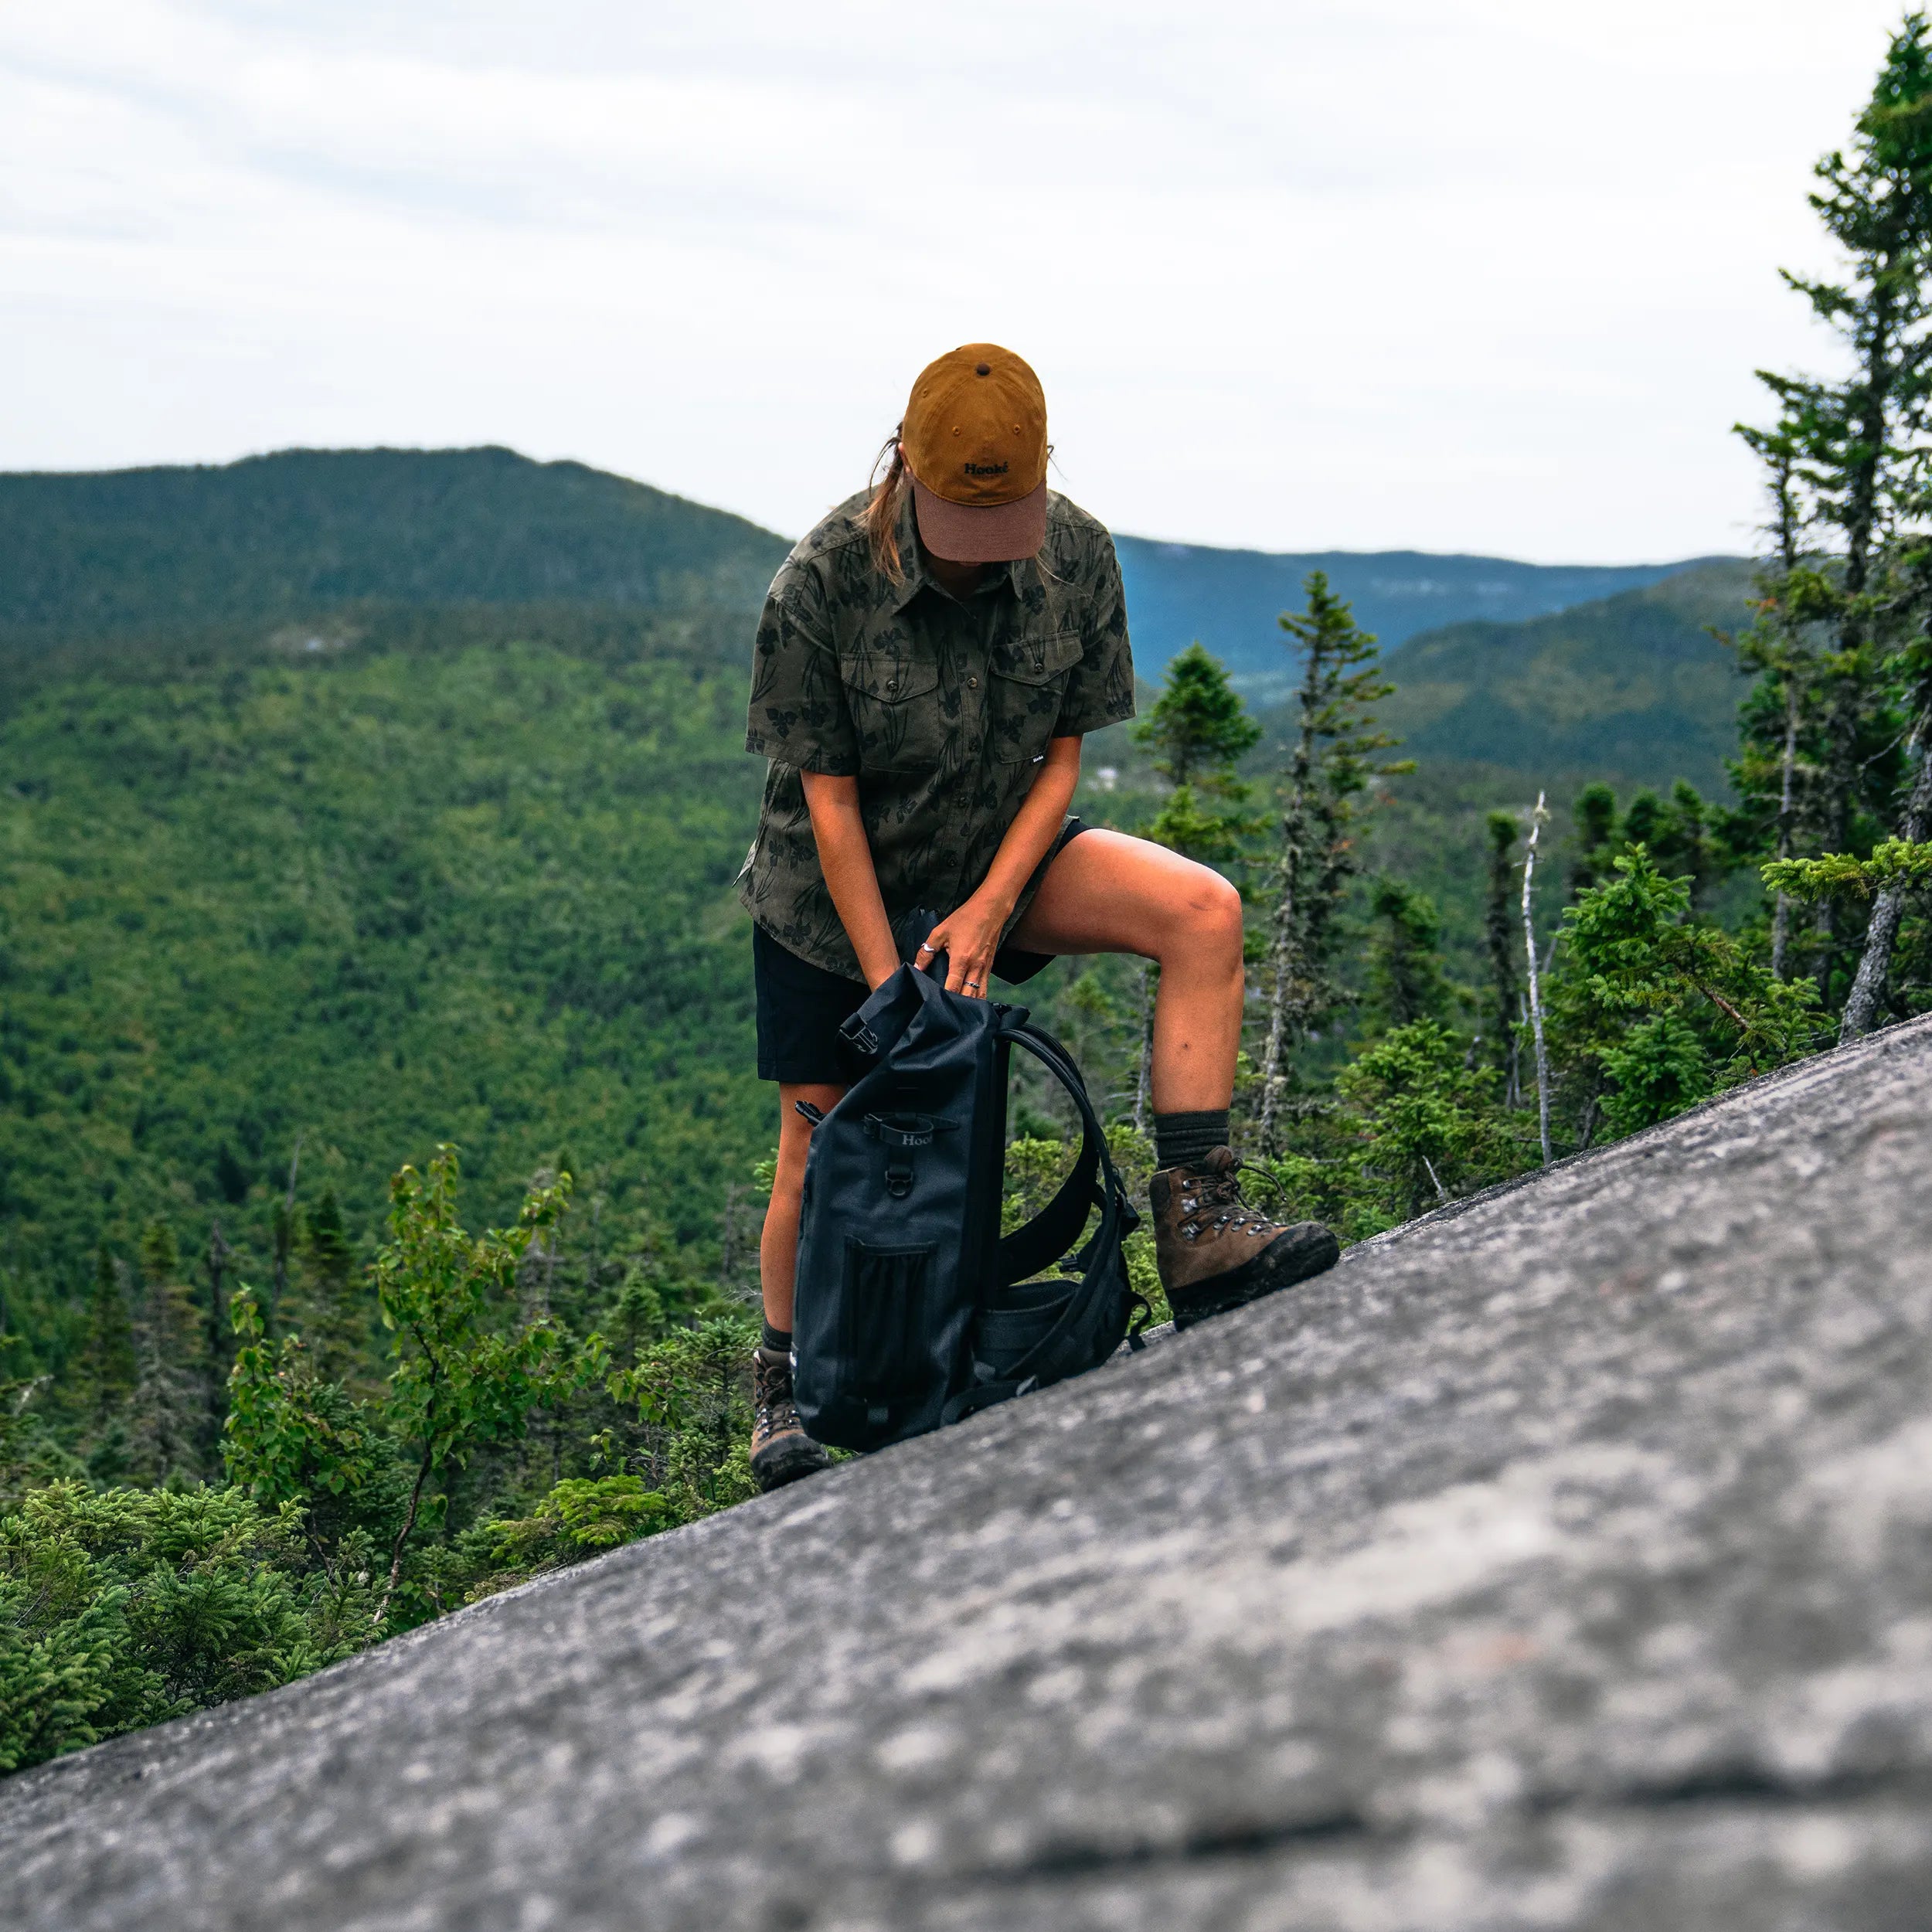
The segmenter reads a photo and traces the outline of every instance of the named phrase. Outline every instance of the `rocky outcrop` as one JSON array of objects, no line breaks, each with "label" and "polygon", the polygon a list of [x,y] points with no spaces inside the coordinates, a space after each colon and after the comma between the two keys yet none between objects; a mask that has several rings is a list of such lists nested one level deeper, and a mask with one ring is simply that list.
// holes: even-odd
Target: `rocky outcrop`
[{"label": "rocky outcrop", "polygon": [[468,1611],[281,1692],[95,1749],[0,1787],[0,1920],[23,1928],[366,1927],[1155,1928],[1920,1926],[1932,1873],[1932,1021],[1804,1064],[1659,1129],[1365,1243],[1318,1282],[1086,1378]]}]

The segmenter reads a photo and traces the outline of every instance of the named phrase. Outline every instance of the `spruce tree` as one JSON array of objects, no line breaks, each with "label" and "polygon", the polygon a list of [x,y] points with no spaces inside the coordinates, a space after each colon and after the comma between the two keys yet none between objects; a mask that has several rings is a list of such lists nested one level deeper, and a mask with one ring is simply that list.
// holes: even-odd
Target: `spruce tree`
[{"label": "spruce tree", "polygon": [[104,1243],[99,1250],[88,1307],[85,1335],[77,1377],[77,1391],[85,1428],[90,1437],[98,1438],[122,1418],[138,1378],[134,1329],[122,1271]]},{"label": "spruce tree", "polygon": [[1360,869],[1352,834],[1360,796],[1376,775],[1410,768],[1374,763],[1374,754],[1396,741],[1375,729],[1372,707],[1394,689],[1379,669],[1376,639],[1355,624],[1349,603],[1332,593],[1325,574],[1317,570],[1306,579],[1307,608],[1278,621],[1302,658],[1287,767],[1282,775],[1279,851],[1274,869],[1274,900],[1267,959],[1268,1027],[1261,1068],[1260,1133],[1264,1148],[1274,1151],[1287,1092],[1289,1055],[1345,998],[1335,970],[1338,916],[1349,883]]},{"label": "spruce tree", "polygon": [[333,1185],[325,1185],[315,1206],[301,1215],[300,1237],[294,1244],[294,1268],[283,1327],[301,1333],[318,1376],[325,1381],[349,1385],[359,1380],[366,1369],[370,1326],[362,1291],[363,1278],[346,1232]]},{"label": "spruce tree", "polygon": [[1666,875],[1689,877],[1693,908],[1701,906],[1739,859],[1731,845],[1733,819],[1706,801],[1692,785],[1679,779],[1667,799],[1647,787],[1639,790],[1620,816],[1613,788],[1600,781],[1583,786],[1573,803],[1570,903],[1615,876],[1615,861],[1642,845]]},{"label": "spruce tree", "polygon": [[182,1279],[178,1245],[169,1224],[158,1218],[144,1230],[140,1248],[141,1307],[136,1331],[138,1376],[133,1406],[134,1457],[136,1468],[147,1480],[159,1485],[172,1476],[193,1481],[202,1474],[209,1413],[206,1381],[206,1325],[190,1287]]},{"label": "spruce tree", "polygon": [[1638,791],[1624,818],[1621,849],[1625,851],[1645,845],[1664,872],[1689,879],[1692,910],[1700,910],[1726,876],[1733,861],[1716,830],[1718,815],[1689,782],[1678,780],[1668,801],[1647,790]]},{"label": "spruce tree", "polygon": [[[1907,723],[1895,709],[1892,634],[1900,604],[1885,583],[1889,555],[1923,511],[1922,468],[1932,389],[1932,304],[1926,282],[1932,258],[1932,40],[1923,13],[1911,13],[1895,36],[1849,147],[1821,161],[1811,203],[1845,264],[1838,281],[1785,277],[1838,338],[1849,373],[1836,381],[1759,372],[1780,406],[1775,428],[1745,433],[1768,468],[1781,556],[1791,566],[1811,614],[1821,621],[1827,645],[1801,662],[1788,648],[1796,613],[1775,609],[1772,632],[1784,648],[1765,668],[1784,686],[1777,857],[1791,857],[1798,772],[1808,709],[1816,713],[1815,753],[1809,788],[1820,852],[1855,855],[1903,820],[1913,786],[1896,753]],[[1868,948],[1849,901],[1820,930],[1819,977],[1832,998]],[[1773,914],[1779,968],[1791,941]],[[1861,1012],[1875,1009],[1876,995],[1859,992]],[[1864,980],[1883,981],[1876,961]]]},{"label": "spruce tree", "polygon": [[1819,1043],[1815,990],[1808,981],[1781,985],[1723,929],[1691,915],[1689,881],[1663,875],[1640,845],[1614,862],[1614,878],[1590,890],[1564,914],[1564,968],[1556,984],[1551,1019],[1554,1046],[1571,1071],[1565,1085],[1580,1107],[1573,1129],[1577,1145],[1589,1145],[1599,1114],[1620,1134],[1669,1117],[1708,1094],[1803,1056]]},{"label": "spruce tree", "polygon": [[1485,929],[1490,974],[1488,1016],[1491,1060],[1503,1077],[1505,1107],[1513,1108],[1520,1103],[1520,1026],[1522,1012],[1522,981],[1519,970],[1515,910],[1515,872],[1514,848],[1520,831],[1514,815],[1498,810],[1489,814],[1485,822],[1489,845]]},{"label": "spruce tree", "polygon": [[[1765,464],[1772,514],[1766,529],[1772,548],[1757,573],[1755,621],[1735,641],[1741,667],[1757,677],[1741,710],[1740,752],[1726,766],[1742,809],[1733,816],[1726,836],[1733,851],[1791,858],[1817,815],[1815,777],[1820,770],[1825,683],[1821,675],[1821,652],[1828,640],[1818,620],[1830,617],[1835,594],[1805,549],[1807,517],[1797,476],[1804,441],[1788,423],[1768,432],[1740,424],[1737,431]],[[1781,890],[1776,896],[1772,915],[1771,970],[1781,981],[1790,975],[1793,900]]]},{"label": "spruce tree", "polygon": [[[1614,791],[1608,784],[1598,781],[1586,784],[1579,792],[1572,806],[1572,858],[1569,879],[1570,902],[1609,876],[1617,849],[1617,811]],[[1494,836],[1495,818],[1490,823]]]},{"label": "spruce tree", "polygon": [[1869,102],[1857,122],[1849,155],[1835,151],[1817,165],[1821,189],[1809,199],[1849,270],[1842,282],[1826,282],[1786,274],[1785,279],[1838,337],[1852,372],[1838,383],[1760,375],[1785,406],[1780,432],[1791,436],[1802,457],[1791,467],[1808,487],[1814,517],[1837,532],[1844,570],[1841,644],[1849,648],[1868,639],[1874,614],[1867,600],[1882,546],[1904,503],[1916,493],[1919,447],[1932,386],[1932,310],[1925,285],[1928,251],[1932,251],[1932,45],[1924,13],[1910,13],[1892,40]]},{"label": "spruce tree", "polygon": [[1908,896],[1932,887],[1932,639],[1920,638],[1901,654],[1910,682],[1912,726],[1906,749],[1913,773],[1896,836],[1879,843],[1866,861],[1842,855],[1810,861],[1786,861],[1765,868],[1781,900],[1788,894],[1839,902],[1872,902],[1859,966],[1842,1015],[1839,1036],[1842,1043],[1861,1037],[1876,1024],[1884,1005],[1894,948]]},{"label": "spruce tree", "polygon": [[644,1345],[658,1335],[666,1326],[663,1300],[648,1270],[641,1264],[632,1264],[607,1304],[598,1326],[609,1342],[613,1363],[619,1369],[631,1367]]},{"label": "spruce tree", "polygon": [[1399,1029],[1423,1020],[1445,1022],[1456,997],[1442,963],[1440,918],[1432,900],[1396,878],[1386,876],[1374,880],[1369,893],[1369,933],[1366,1011],[1371,1029],[1377,1033]]},{"label": "spruce tree", "polygon": [[1262,733],[1229,681],[1225,668],[1196,641],[1168,662],[1161,695],[1134,733],[1136,742],[1155,750],[1155,769],[1177,787],[1202,782],[1211,788],[1225,783],[1241,757],[1258,744]]}]

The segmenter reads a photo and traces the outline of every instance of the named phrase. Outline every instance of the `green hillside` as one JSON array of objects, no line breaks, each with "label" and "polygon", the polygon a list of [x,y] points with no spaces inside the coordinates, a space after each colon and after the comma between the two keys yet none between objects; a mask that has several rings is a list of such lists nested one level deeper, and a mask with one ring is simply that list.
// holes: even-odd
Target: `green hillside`
[{"label": "green hillside", "polygon": [[1739,560],[1700,564],[1657,583],[1519,624],[1464,623],[1411,639],[1389,667],[1399,690],[1381,712],[1410,754],[1427,761],[1488,764],[1556,787],[1580,777],[1664,786],[1680,777],[1712,791],[1725,784],[1723,760],[1735,750],[1737,706],[1742,694],[1734,658],[1711,631],[1736,631],[1748,622],[1753,566]]},{"label": "green hillside", "polygon": [[374,1232],[389,1171],[447,1138],[462,1144],[481,1216],[507,1214],[528,1175],[563,1151],[610,1197],[614,1240],[644,1206],[684,1240],[715,1237],[719,1200],[770,1134],[750,1066],[747,934],[728,895],[754,810],[760,771],[741,751],[741,676],[648,624],[534,631],[451,617],[318,655],[260,652],[253,662],[119,660],[0,700],[0,1264],[15,1302],[70,1303],[101,1238],[125,1250],[148,1216],[165,1213],[192,1252],[216,1216],[262,1280],[271,1216],[299,1135],[306,1195],[325,1179],[336,1186],[359,1232]]},{"label": "green hillside", "polygon": [[461,1143],[478,1216],[508,1214],[530,1172],[564,1154],[605,1199],[610,1243],[682,1243],[707,1267],[770,1125],[750,1066],[747,934],[729,889],[748,838],[761,772],[741,751],[743,668],[751,615],[787,544],[739,519],[597,471],[489,451],[289,452],[220,468],[0,477],[0,1318],[59,1361],[98,1241],[126,1253],[149,1217],[165,1214],[192,1253],[218,1216],[247,1277],[267,1278],[272,1219],[299,1139],[301,1197],[335,1186],[359,1234],[374,1235],[389,1172],[447,1138]]},{"label": "green hillside", "polygon": [[313,624],[366,604],[573,606],[678,613],[756,609],[787,542],[736,517],[573,462],[538,464],[503,448],[448,451],[290,451],[218,468],[156,468],[98,474],[0,474],[0,647],[111,635]]}]

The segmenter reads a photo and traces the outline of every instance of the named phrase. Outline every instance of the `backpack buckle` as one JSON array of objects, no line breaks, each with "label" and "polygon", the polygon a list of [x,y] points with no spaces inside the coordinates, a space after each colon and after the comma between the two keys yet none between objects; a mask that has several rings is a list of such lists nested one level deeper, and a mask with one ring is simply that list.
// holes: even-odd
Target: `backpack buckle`
[{"label": "backpack buckle", "polygon": [[889,1114],[869,1113],[862,1117],[866,1135],[896,1152],[889,1153],[885,1172],[887,1189],[893,1199],[903,1199],[910,1195],[916,1175],[910,1155],[913,1150],[932,1145],[938,1133],[954,1130],[957,1123],[909,1111]]},{"label": "backpack buckle", "polygon": [[877,1034],[864,1021],[859,1012],[854,1012],[841,1026],[838,1030],[840,1037],[856,1052],[867,1058],[876,1058],[880,1048]]}]

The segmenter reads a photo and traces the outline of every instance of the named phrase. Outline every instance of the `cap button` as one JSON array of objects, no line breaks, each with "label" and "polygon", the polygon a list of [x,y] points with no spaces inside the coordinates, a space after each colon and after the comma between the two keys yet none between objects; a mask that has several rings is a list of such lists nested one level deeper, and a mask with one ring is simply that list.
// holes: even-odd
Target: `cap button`
[{"label": "cap button", "polygon": [[990,365],[982,361],[975,366],[975,375],[984,377],[991,374]]}]

